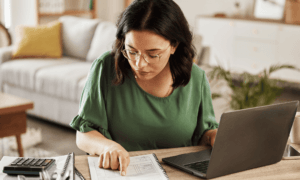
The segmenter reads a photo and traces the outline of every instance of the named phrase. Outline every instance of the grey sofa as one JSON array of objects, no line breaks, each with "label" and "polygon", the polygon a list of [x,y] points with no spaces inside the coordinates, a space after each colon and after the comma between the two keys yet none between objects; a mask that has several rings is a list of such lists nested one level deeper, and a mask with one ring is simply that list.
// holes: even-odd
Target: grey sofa
[{"label": "grey sofa", "polygon": [[81,18],[70,16],[64,16],[59,19],[62,24],[62,35],[63,57],[58,59],[42,58],[11,59],[13,50],[13,46],[0,48],[0,87],[1,91],[7,93],[26,98],[34,101],[34,109],[28,111],[29,114],[51,121],[68,126],[72,118],[76,116],[78,112],[80,96],[86,80],[87,75],[93,61],[104,52],[110,50],[115,39],[116,28],[114,24],[110,22],[106,22],[98,20]]}]

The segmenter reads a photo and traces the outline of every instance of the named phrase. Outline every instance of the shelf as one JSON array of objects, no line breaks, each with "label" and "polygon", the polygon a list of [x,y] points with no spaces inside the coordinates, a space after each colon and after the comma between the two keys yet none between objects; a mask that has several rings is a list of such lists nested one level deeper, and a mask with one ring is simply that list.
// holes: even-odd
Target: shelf
[{"label": "shelf", "polygon": [[300,24],[295,24],[287,23],[283,20],[277,20],[267,19],[263,19],[251,17],[243,18],[245,17],[218,17],[210,16],[202,15],[198,15],[197,18],[201,18],[202,17],[207,18],[224,19],[240,20],[245,21],[254,21],[263,22],[274,23],[281,24],[286,25],[284,24],[290,25],[294,25],[299,26]]},{"label": "shelf", "polygon": [[41,0],[36,0],[37,17],[37,24],[40,24],[40,18],[47,17],[52,17],[50,16],[57,17],[67,15],[75,15],[73,16],[80,15],[84,15],[88,14],[92,16],[90,17],[94,19],[97,18],[97,0],[93,0],[93,9],[91,10],[70,10],[60,13],[40,13],[39,10],[39,1]]},{"label": "shelf", "polygon": [[92,14],[95,12],[92,10],[90,11],[66,11],[62,13],[39,13],[39,16],[59,16],[68,15],[72,15],[87,14]]}]

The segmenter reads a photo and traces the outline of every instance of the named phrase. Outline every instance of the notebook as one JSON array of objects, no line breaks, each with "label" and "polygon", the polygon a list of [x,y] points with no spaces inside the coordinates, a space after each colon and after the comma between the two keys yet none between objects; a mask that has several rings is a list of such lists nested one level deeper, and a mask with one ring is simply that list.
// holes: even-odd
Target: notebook
[{"label": "notebook", "polygon": [[142,155],[138,156],[130,157],[130,163],[128,167],[127,166],[127,171],[126,176],[121,176],[119,170],[115,170],[99,168],[98,163],[98,158],[100,157],[88,157],[88,163],[90,171],[91,179],[91,180],[106,179],[112,179],[141,180],[148,180],[152,179],[167,180],[169,179],[165,171],[161,165],[160,164],[155,154],[149,154],[145,155]]},{"label": "notebook", "polygon": [[246,109],[223,113],[221,118],[213,149],[210,149],[198,152],[179,155],[171,157],[163,158],[162,161],[194,175],[200,177],[209,179],[250,169],[268,165],[278,162],[282,159],[289,135],[292,126],[299,102],[300,101],[293,101],[291,102],[283,103]]}]

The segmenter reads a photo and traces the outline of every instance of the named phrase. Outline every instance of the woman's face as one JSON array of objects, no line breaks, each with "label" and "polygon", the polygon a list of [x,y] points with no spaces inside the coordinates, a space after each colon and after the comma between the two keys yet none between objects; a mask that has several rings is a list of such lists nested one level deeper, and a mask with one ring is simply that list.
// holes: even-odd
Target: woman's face
[{"label": "woman's face", "polygon": [[[137,31],[133,30],[128,32],[125,36],[125,49],[130,51],[133,55],[134,53],[141,54],[139,58],[134,61],[128,61],[137,78],[141,80],[150,80],[154,78],[158,75],[165,70],[169,68],[169,59],[171,54],[174,54],[176,48],[170,45],[170,41],[161,36],[154,33],[150,31]],[[154,63],[147,63],[152,61],[156,57],[160,57],[159,60]],[[148,62],[143,58],[145,57],[148,61]]]}]

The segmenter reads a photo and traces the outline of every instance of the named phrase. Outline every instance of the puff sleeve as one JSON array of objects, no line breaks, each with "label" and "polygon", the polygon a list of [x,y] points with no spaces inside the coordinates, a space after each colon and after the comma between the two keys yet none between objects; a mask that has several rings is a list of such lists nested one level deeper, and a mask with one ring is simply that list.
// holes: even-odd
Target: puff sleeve
[{"label": "puff sleeve", "polygon": [[105,99],[107,92],[108,84],[108,80],[104,77],[109,77],[109,73],[105,65],[106,61],[103,59],[108,58],[109,52],[103,54],[100,58],[94,61],[89,72],[80,100],[79,111],[77,116],[71,121],[70,126],[76,130],[82,132],[88,132],[93,130],[97,130],[102,134],[109,139],[112,139],[110,134],[108,130],[108,125],[106,109],[106,99]]}]

